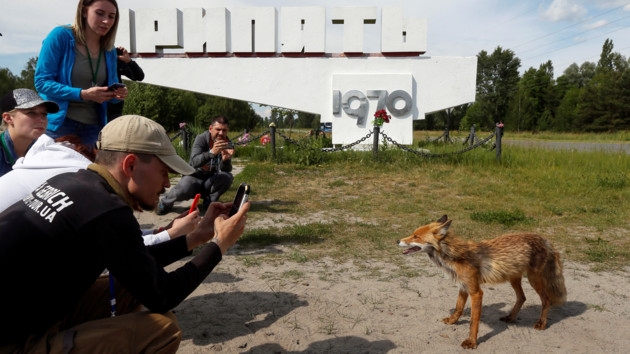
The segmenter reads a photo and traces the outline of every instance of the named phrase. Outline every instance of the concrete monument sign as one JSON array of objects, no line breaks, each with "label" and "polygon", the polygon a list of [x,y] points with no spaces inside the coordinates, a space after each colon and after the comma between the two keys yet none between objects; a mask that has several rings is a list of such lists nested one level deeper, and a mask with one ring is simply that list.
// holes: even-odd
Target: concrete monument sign
[{"label": "concrete monument sign", "polygon": [[[137,60],[146,73],[144,82],[164,86],[320,114],[322,122],[333,122],[333,144],[348,144],[366,135],[372,128],[373,115],[376,110],[385,109],[392,115],[392,122],[383,126],[382,131],[400,143],[412,144],[412,120],[424,119],[424,114],[475,101],[476,57],[425,57],[427,38],[427,20],[405,18],[401,7],[383,7],[380,14],[381,36],[381,53],[364,53],[364,27],[377,25],[378,8],[374,7],[349,7],[328,9],[321,7],[241,7],[237,8],[174,9],[122,9],[117,42],[137,55]],[[326,49],[326,24],[328,20],[334,25],[343,26],[343,53],[328,53]]]}]

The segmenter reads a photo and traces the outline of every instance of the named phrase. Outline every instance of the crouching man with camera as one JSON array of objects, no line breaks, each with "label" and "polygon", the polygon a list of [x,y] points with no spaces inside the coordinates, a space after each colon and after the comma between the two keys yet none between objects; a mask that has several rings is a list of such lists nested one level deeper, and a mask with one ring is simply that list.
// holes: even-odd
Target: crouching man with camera
[{"label": "crouching man with camera", "polygon": [[175,202],[193,199],[197,193],[202,195],[204,209],[212,202],[218,201],[221,195],[229,189],[233,181],[231,157],[234,153],[234,147],[227,137],[229,126],[228,118],[220,115],[213,118],[208,130],[196,136],[191,152],[190,165],[197,170],[191,175],[183,176],[179,183],[169,190],[160,201],[156,211],[157,215],[163,215],[171,211]]}]

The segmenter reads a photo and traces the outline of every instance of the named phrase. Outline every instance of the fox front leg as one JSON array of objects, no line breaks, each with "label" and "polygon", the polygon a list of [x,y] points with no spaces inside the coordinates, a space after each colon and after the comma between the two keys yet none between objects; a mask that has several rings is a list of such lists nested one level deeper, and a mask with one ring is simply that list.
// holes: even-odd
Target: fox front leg
[{"label": "fox front leg", "polygon": [[481,317],[482,303],[483,291],[478,288],[472,290],[470,295],[471,299],[471,316],[469,337],[465,341],[461,343],[461,346],[466,349],[473,349],[477,348],[477,339],[480,317]]},{"label": "fox front leg", "polygon": [[455,324],[461,316],[463,312],[468,296],[468,292],[463,289],[460,289],[459,292],[457,301],[456,306],[454,312],[449,316],[441,320],[447,324]]}]

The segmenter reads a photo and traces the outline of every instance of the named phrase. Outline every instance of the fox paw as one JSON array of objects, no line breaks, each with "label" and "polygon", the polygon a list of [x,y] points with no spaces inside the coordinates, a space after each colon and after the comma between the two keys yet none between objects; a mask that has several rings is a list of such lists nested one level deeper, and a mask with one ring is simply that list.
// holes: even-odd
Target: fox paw
[{"label": "fox paw", "polygon": [[465,341],[461,343],[461,346],[465,349],[476,349],[477,347],[477,345],[476,340],[466,339]]},{"label": "fox paw", "polygon": [[534,325],[534,329],[539,330],[545,330],[547,326],[547,322],[545,321],[540,320]]},{"label": "fox paw", "polygon": [[447,317],[442,319],[442,322],[448,324],[455,324],[457,322],[458,318],[454,318],[451,316],[452,317]]}]

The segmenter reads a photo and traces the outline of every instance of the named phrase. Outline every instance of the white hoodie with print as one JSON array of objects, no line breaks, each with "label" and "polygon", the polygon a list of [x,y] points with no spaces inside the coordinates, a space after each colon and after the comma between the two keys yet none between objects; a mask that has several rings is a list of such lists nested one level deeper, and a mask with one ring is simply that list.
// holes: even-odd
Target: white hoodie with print
[{"label": "white hoodie with print", "polygon": [[0,177],[0,212],[4,210],[16,202],[24,198],[37,187],[50,178],[59,174],[69,172],[75,172],[80,169],[84,169],[92,162],[78,152],[62,143],[55,143],[53,139],[46,135],[43,135],[36,140],[24,157],[18,159],[14,165],[13,170]]},{"label": "white hoodie with print", "polygon": [[[91,162],[90,160],[64,143],[57,143],[47,135],[41,135],[30,148],[25,156],[17,160],[13,167],[13,170],[0,177],[0,213],[10,206],[26,197],[37,187],[49,179],[62,173],[75,172],[81,169],[86,169]],[[170,240],[169,234],[165,230],[157,234],[152,234],[152,230],[143,230],[145,246]]]}]

